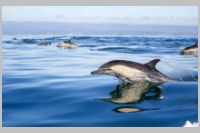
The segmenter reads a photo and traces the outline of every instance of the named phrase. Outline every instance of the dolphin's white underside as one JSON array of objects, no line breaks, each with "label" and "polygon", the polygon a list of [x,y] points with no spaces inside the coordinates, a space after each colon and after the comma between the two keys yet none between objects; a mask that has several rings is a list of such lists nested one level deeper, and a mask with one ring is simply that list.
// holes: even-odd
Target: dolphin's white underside
[{"label": "dolphin's white underside", "polygon": [[122,75],[125,77],[127,77],[133,81],[138,81],[145,80],[150,81],[150,80],[147,74],[144,72],[137,69],[122,65],[114,65],[116,66],[112,66],[111,68],[113,71]]}]

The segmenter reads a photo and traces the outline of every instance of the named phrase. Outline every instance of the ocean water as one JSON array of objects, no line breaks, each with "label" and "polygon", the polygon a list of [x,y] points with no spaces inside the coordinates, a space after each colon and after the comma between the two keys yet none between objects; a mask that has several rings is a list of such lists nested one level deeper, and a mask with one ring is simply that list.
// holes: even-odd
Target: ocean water
[{"label": "ocean water", "polygon": [[[187,46],[194,44],[198,39],[194,37],[179,37],[147,36],[66,36],[62,35],[52,36],[37,36],[31,35],[29,36],[17,36],[17,40],[12,40],[13,36],[3,36],[2,53],[2,102],[2,115],[3,127],[47,127],[51,126],[56,127],[111,127],[179,127],[184,125],[187,120],[194,122],[198,122],[198,66],[197,57],[180,55],[180,50]],[[96,70],[102,64],[111,60],[119,59],[145,63],[156,58],[162,59],[156,66],[158,70],[172,78],[176,79],[180,82],[170,83],[165,83],[161,85],[152,87],[143,84],[129,85],[121,85],[118,79],[112,76],[106,75],[91,75],[91,71]],[[80,47],[73,49],[58,49],[56,45],[69,38]],[[49,46],[38,46],[39,42],[49,41],[53,44]]]}]

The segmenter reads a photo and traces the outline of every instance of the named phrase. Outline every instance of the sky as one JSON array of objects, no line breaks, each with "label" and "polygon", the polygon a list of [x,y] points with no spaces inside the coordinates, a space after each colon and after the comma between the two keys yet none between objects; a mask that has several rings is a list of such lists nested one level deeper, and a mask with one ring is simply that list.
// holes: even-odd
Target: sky
[{"label": "sky", "polygon": [[57,22],[80,23],[111,23],[134,24],[153,24],[174,25],[184,25],[193,26],[198,24],[198,6],[3,6],[3,21],[31,22]]}]

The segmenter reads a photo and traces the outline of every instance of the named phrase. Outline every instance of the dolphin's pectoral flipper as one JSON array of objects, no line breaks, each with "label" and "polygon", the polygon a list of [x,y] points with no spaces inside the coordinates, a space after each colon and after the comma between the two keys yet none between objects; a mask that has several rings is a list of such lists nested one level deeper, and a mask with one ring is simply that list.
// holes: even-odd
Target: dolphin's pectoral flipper
[{"label": "dolphin's pectoral flipper", "polygon": [[113,73],[116,77],[117,78],[121,79],[122,82],[125,83],[133,82],[130,77],[124,76],[121,74],[117,72],[113,71],[115,73]]},{"label": "dolphin's pectoral flipper", "polygon": [[151,69],[155,69],[156,64],[161,60],[159,59],[156,59],[152,60],[149,62],[145,64],[145,65]]}]

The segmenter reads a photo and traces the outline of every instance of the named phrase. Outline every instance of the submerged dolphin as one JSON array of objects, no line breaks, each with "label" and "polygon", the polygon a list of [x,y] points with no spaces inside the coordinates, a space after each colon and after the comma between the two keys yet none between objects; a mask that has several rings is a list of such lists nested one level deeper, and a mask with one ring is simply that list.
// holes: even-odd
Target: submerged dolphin
[{"label": "submerged dolphin", "polygon": [[159,59],[155,59],[145,64],[142,64],[130,61],[122,60],[116,60],[108,62],[102,65],[98,70],[91,72],[91,74],[107,74],[115,76],[125,82],[133,83],[136,82],[146,81],[157,84],[162,84],[160,83],[175,81],[170,78],[166,76],[157,70],[155,66],[161,60]]},{"label": "submerged dolphin", "polygon": [[37,45],[42,46],[47,46],[51,45],[51,42],[41,42]]}]

